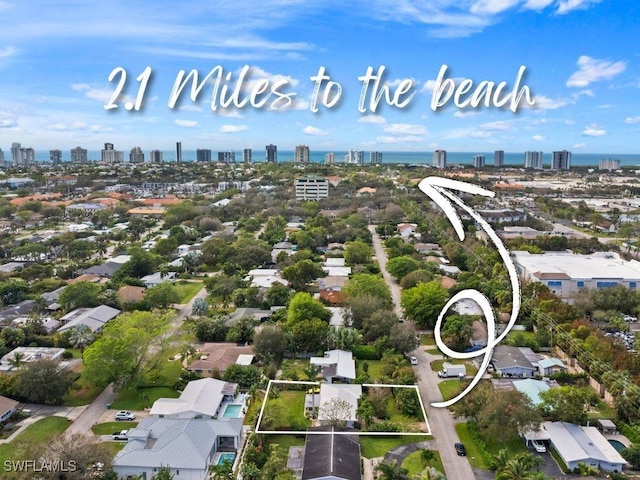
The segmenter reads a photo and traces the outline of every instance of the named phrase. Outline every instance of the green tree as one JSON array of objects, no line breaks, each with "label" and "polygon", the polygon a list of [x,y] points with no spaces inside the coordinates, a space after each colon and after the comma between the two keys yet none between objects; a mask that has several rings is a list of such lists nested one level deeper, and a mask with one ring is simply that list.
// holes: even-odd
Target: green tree
[{"label": "green tree", "polygon": [[318,417],[329,423],[332,427],[344,427],[351,418],[351,404],[342,398],[337,397],[333,397],[320,404],[318,413]]},{"label": "green tree", "polygon": [[170,467],[161,465],[158,469],[157,473],[154,474],[151,478],[151,480],[173,480],[174,476],[171,472],[171,471]]},{"label": "green tree", "polygon": [[384,309],[379,309],[373,313],[367,318],[365,318],[361,329],[364,341],[367,343],[372,343],[385,336],[389,336],[392,328],[398,324],[398,319],[396,314],[392,310]]},{"label": "green tree", "polygon": [[362,264],[368,264],[372,262],[373,249],[369,245],[361,241],[355,241],[353,242],[348,242],[345,246],[345,251],[344,256],[346,263],[351,265]]},{"label": "green tree", "polygon": [[350,299],[358,296],[369,295],[380,298],[382,300],[387,303],[391,303],[391,296],[387,285],[381,276],[372,274],[356,274],[351,276],[349,280],[342,291],[345,292]]},{"label": "green tree", "polygon": [[473,317],[466,315],[451,315],[446,318],[441,333],[443,340],[448,347],[455,351],[463,351],[470,346],[470,342],[473,336]]},{"label": "green tree", "polygon": [[262,372],[256,367],[252,365],[246,366],[233,364],[229,366],[225,371],[223,377],[224,382],[237,383],[241,389],[248,389],[253,385],[260,384],[262,377]]},{"label": "green tree", "polygon": [[281,359],[286,347],[286,341],[284,332],[280,326],[271,324],[267,324],[262,327],[254,336],[253,350],[259,360],[266,364],[273,360],[277,362]]},{"label": "green tree", "polygon": [[309,259],[301,260],[290,266],[286,267],[282,270],[282,278],[288,281],[295,290],[304,290],[308,284],[318,278],[326,275],[321,266]]},{"label": "green tree", "polygon": [[440,312],[446,303],[448,298],[448,291],[436,281],[419,284],[415,287],[402,292],[401,304],[406,318],[413,321],[421,327],[426,328],[433,328]]},{"label": "green tree", "polygon": [[252,316],[246,315],[237,320],[229,329],[226,338],[227,341],[232,342],[244,343],[253,341],[254,330],[257,322]]},{"label": "green tree", "polygon": [[396,461],[391,462],[381,461],[375,468],[379,475],[378,478],[380,480],[410,480],[409,471],[396,463]]},{"label": "green tree", "polygon": [[[416,286],[420,283],[426,283],[432,281],[434,278],[434,272],[424,267],[413,271],[407,274],[401,278],[400,283],[401,288],[406,289],[412,288]],[[430,262],[426,264],[430,266],[434,262]]]},{"label": "green tree", "polygon": [[69,341],[74,348],[79,348],[82,354],[84,350],[94,339],[94,335],[89,326],[88,325],[80,324],[73,328],[69,336]]},{"label": "green tree", "polygon": [[21,328],[15,327],[5,327],[1,330],[0,335],[3,341],[4,345],[13,348],[20,346],[25,342],[25,331]]},{"label": "green tree", "polygon": [[144,296],[144,301],[148,308],[157,308],[163,310],[168,308],[172,304],[176,304],[180,299],[175,287],[171,282],[166,281],[147,289]]},{"label": "green tree", "polygon": [[563,386],[539,393],[542,400],[540,407],[546,416],[549,416],[552,421],[561,421],[579,424],[586,423],[588,410],[592,407],[597,406],[599,398],[596,392],[587,387],[583,388],[579,388],[571,386]]},{"label": "green tree", "polygon": [[0,302],[5,306],[19,303],[24,299],[29,287],[27,283],[22,280],[13,279],[5,282],[0,282]]},{"label": "green tree", "polygon": [[627,460],[631,464],[634,469],[640,468],[640,445],[636,444],[632,444],[631,446],[624,448],[621,452],[621,454],[625,460]]},{"label": "green tree", "polygon": [[329,322],[332,313],[318,301],[313,298],[309,293],[303,292],[299,292],[290,301],[287,313],[287,322],[292,325],[302,321],[307,321],[315,319],[321,320],[324,322]]},{"label": "green tree", "polygon": [[402,354],[406,354],[416,349],[419,345],[419,341],[413,328],[404,323],[396,323],[390,330],[388,343],[391,348]]},{"label": "green tree", "polygon": [[291,291],[288,287],[278,282],[276,282],[265,292],[264,296],[264,300],[267,307],[280,306],[285,306],[288,302],[290,297]]},{"label": "green tree", "polygon": [[206,342],[221,342],[225,341],[229,329],[222,318],[206,318],[196,321],[195,326],[195,334],[199,341]]},{"label": "green tree", "polygon": [[260,235],[260,239],[265,241],[269,244],[272,245],[279,242],[284,240],[286,236],[285,229],[287,223],[286,219],[282,216],[272,216],[268,218],[268,219],[262,234]]},{"label": "green tree", "polygon": [[209,310],[209,305],[205,298],[196,298],[193,304],[192,310],[192,314],[198,316],[206,316]]},{"label": "green tree", "polygon": [[395,277],[398,282],[404,277],[410,273],[419,269],[424,266],[424,263],[409,256],[400,256],[389,259],[386,267],[388,272]]},{"label": "green tree", "polygon": [[419,399],[414,388],[400,388],[396,390],[395,398],[397,407],[402,414],[410,417],[417,416],[421,409]]},{"label": "green tree", "polygon": [[54,405],[62,403],[62,400],[73,383],[76,375],[71,371],[65,368],[55,361],[46,359],[42,359],[37,361],[28,363],[22,370],[17,373],[17,393],[28,402],[42,404],[47,404]]},{"label": "green tree", "polygon": [[65,310],[70,310],[76,308],[94,307],[99,305],[99,296],[102,291],[102,287],[96,283],[88,282],[80,282],[66,286],[60,294],[58,301]]},{"label": "green tree", "polygon": [[[389,311],[390,304],[378,297],[368,294],[358,296],[352,296],[348,298],[347,305],[343,311],[343,316],[347,325],[351,326],[358,329],[363,329],[365,324],[370,320],[372,316],[378,312]],[[398,322],[396,317],[395,322]]]},{"label": "green tree", "polygon": [[297,322],[290,328],[293,335],[293,343],[295,351],[306,352],[315,352],[323,349],[326,343],[327,334],[329,327],[328,323],[317,318],[309,320],[302,320]]},{"label": "green tree", "polygon": [[124,388],[137,380],[145,363],[147,352],[152,345],[159,345],[163,340],[163,334],[167,329],[171,318],[170,314],[160,315],[156,313],[136,311],[122,314],[104,326],[101,336],[85,350],[83,358],[84,364],[84,374],[99,386],[105,386],[112,382],[118,387]]}]

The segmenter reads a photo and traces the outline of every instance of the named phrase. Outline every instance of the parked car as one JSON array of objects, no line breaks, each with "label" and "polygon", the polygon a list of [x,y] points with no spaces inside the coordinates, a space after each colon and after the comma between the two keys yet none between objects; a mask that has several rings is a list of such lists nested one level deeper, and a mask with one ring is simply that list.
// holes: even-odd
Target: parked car
[{"label": "parked car", "polygon": [[454,445],[456,452],[459,456],[466,456],[466,449],[462,443],[455,443]]},{"label": "parked car", "polygon": [[411,356],[410,359],[410,364],[413,365],[418,365],[418,361],[416,356]]},{"label": "parked car", "polygon": [[537,451],[535,452],[543,453],[547,451],[546,447],[543,442],[535,440],[532,440],[531,443],[534,448]]},{"label": "parked car", "polygon": [[115,420],[118,421],[131,421],[135,419],[135,415],[132,412],[128,411],[120,411],[115,413]]},{"label": "parked car", "polygon": [[112,435],[113,440],[128,440],[127,433],[128,435],[128,430],[121,430],[123,431],[115,432]]}]

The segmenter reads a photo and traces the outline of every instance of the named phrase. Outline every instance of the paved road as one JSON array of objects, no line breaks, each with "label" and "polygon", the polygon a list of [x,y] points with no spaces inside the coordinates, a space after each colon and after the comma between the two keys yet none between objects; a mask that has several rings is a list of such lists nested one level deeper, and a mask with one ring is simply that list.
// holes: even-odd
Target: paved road
[{"label": "paved road", "polygon": [[110,385],[81,413],[65,432],[65,436],[69,437],[75,434],[85,434],[92,435],[91,428],[95,423],[101,423],[101,419],[111,410],[107,410],[107,404],[113,403],[117,397],[117,393],[113,392],[113,387]]},{"label": "paved road", "polygon": [[[455,423],[452,415],[448,409],[431,407],[432,402],[442,401],[442,397],[437,387],[438,377],[430,368],[430,361],[440,358],[427,354],[420,346],[414,353],[418,360],[418,365],[414,367],[420,376],[418,387],[425,406],[430,427],[435,438],[434,442],[441,457],[447,478],[458,480],[469,480],[475,478],[474,473],[466,457],[459,457],[456,453],[453,445],[459,441],[455,428]],[[375,254],[384,278],[390,288],[395,309],[400,317],[402,313],[400,303],[400,288],[386,271],[387,257],[380,239],[373,226],[370,226]]]}]

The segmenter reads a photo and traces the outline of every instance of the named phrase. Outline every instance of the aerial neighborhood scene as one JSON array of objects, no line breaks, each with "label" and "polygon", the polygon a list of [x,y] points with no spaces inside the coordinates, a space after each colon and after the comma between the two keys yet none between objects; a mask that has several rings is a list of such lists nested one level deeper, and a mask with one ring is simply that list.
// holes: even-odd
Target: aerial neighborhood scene
[{"label": "aerial neighborhood scene", "polygon": [[283,0],[106,2],[0,0],[0,287],[0,480],[619,480],[640,478],[640,59],[640,3],[605,0],[383,0],[343,2]]}]

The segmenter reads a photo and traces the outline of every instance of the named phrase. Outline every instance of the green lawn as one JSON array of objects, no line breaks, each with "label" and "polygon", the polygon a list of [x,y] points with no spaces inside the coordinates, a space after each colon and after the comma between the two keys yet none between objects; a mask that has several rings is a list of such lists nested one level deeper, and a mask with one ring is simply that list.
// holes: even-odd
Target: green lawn
[{"label": "green lawn", "polygon": [[[602,400],[599,400],[598,405],[595,409],[588,412],[588,419],[591,420],[606,418],[612,419],[616,417],[616,412],[615,408],[611,406]],[[590,388],[589,386],[584,388]]]},{"label": "green lawn", "polygon": [[298,359],[294,360],[290,359],[285,359],[281,362],[280,369],[282,372],[282,379],[289,379],[293,376],[302,381],[302,380],[306,381],[309,380],[306,373],[305,374],[305,370],[309,365],[309,359]]},{"label": "green lawn", "polygon": [[180,281],[173,284],[178,294],[179,299],[178,304],[186,304],[204,287],[204,283],[198,282],[188,282]]},{"label": "green lawn", "polygon": [[533,332],[521,330],[511,330],[506,336],[505,340],[508,344],[512,344],[515,346],[525,346],[523,345],[515,345],[514,339],[517,337],[523,338],[526,342],[533,342],[537,340],[537,335]]},{"label": "green lawn", "polygon": [[[268,399],[265,408],[263,415],[263,421],[265,420],[265,416],[269,417],[274,422],[270,428],[277,430],[297,430],[311,426],[311,421],[304,416],[304,406],[306,391],[302,390],[298,391],[294,390],[284,390],[280,389],[278,399]],[[267,428],[261,425],[261,429]]]},{"label": "green lawn", "polygon": [[384,366],[384,362],[380,360],[356,360],[356,376],[364,375],[364,368],[363,366],[365,362],[369,364],[368,371],[368,376],[373,379],[380,378],[386,376],[381,372]]},{"label": "green lawn", "polygon": [[103,388],[93,385],[84,378],[82,374],[81,374],[80,378],[75,382],[65,397],[63,403],[66,406],[78,406],[87,405],[93,402],[98,395],[103,391]]},{"label": "green lawn", "polygon": [[422,345],[435,345],[435,340],[433,336],[433,334],[424,334],[420,336],[421,344]]},{"label": "green lawn", "polygon": [[52,416],[37,421],[26,428],[10,443],[0,445],[0,465],[3,465],[6,460],[21,460],[16,456],[14,442],[24,442],[26,447],[21,450],[25,452],[29,450],[27,445],[34,445],[42,442],[46,442],[56,435],[60,434],[66,430],[69,424],[68,418],[60,417]]},{"label": "green lawn", "polygon": [[444,400],[448,400],[454,397],[461,392],[463,388],[469,384],[466,382],[461,382],[457,379],[452,379],[450,380],[445,380],[439,383],[438,382],[438,387]]},{"label": "green lawn", "polygon": [[99,424],[92,425],[92,432],[96,435],[109,435],[117,431],[131,429],[137,426],[137,422],[129,422],[125,421],[121,422],[116,421],[112,422],[108,422]]},{"label": "green lawn", "polygon": [[409,472],[409,475],[416,475],[422,472],[427,466],[432,467],[444,474],[444,468],[438,451],[432,450],[435,455],[434,459],[428,463],[422,460],[421,454],[423,450],[419,450],[410,454],[403,460],[402,467],[406,468]]},{"label": "green lawn", "polygon": [[272,445],[276,444],[279,445],[281,451],[288,453],[290,446],[305,446],[305,436],[283,435],[274,434],[272,435],[267,435],[268,443]]},{"label": "green lawn", "polygon": [[[487,469],[488,467],[485,463],[477,447],[468,430],[466,422],[464,423],[459,423],[454,426],[461,443],[465,446],[467,453],[467,457],[472,467]],[[452,444],[450,448],[454,448]]]},{"label": "green lawn", "polygon": [[176,390],[166,387],[155,387],[151,388],[138,389],[132,388],[122,391],[116,400],[112,405],[111,408],[115,410],[128,410],[139,411],[151,406],[158,398],[176,398],[180,395]]},{"label": "green lawn", "polygon": [[418,436],[372,436],[361,435],[360,438],[361,452],[362,456],[369,458],[384,457],[385,454],[391,450],[399,446],[411,443],[433,440],[433,436],[428,435]]},{"label": "green lawn", "polygon": [[494,438],[484,438],[485,436],[483,434],[483,438],[487,447],[487,449],[492,455],[496,455],[500,450],[505,449],[509,452],[509,458],[510,458],[520,453],[524,453],[528,451],[522,438],[518,437],[513,438],[507,441],[501,442]]},{"label": "green lawn", "polygon": [[254,426],[261,407],[262,407],[264,396],[264,392],[259,391],[256,395],[251,401],[248,407],[247,412],[244,419],[244,424]]},{"label": "green lawn", "polygon": [[426,353],[428,353],[432,355],[442,355],[442,352],[437,348],[428,348],[430,349],[425,349]]}]

